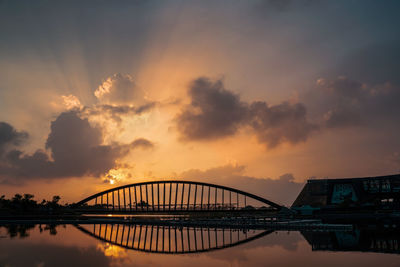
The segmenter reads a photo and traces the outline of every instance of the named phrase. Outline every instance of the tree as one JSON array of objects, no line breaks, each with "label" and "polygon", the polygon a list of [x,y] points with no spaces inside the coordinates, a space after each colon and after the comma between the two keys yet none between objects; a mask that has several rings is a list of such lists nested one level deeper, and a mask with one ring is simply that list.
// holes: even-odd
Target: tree
[{"label": "tree", "polygon": [[32,194],[24,194],[23,200],[28,201],[32,200],[34,197],[34,195]]},{"label": "tree", "polygon": [[57,206],[59,201],[60,201],[61,197],[57,195],[55,196],[53,196],[52,203],[56,204]]},{"label": "tree", "polygon": [[18,194],[14,194],[16,195],[12,198],[12,202],[17,203],[21,202],[22,198],[22,195]]}]

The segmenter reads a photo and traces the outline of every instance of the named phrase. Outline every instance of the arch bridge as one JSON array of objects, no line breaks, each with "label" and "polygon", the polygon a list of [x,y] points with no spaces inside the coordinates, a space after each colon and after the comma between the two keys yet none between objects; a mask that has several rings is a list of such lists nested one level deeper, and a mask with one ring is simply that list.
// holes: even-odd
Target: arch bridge
[{"label": "arch bridge", "polygon": [[213,184],[200,182],[176,180],[166,180],[162,181],[154,181],[131,184],[118,187],[103,191],[88,197],[78,202],[73,206],[78,210],[93,213],[130,213],[134,214],[139,213],[168,213],[166,214],[193,212],[209,211],[278,211],[282,209],[282,206],[259,196],[236,189],[224,186]]}]

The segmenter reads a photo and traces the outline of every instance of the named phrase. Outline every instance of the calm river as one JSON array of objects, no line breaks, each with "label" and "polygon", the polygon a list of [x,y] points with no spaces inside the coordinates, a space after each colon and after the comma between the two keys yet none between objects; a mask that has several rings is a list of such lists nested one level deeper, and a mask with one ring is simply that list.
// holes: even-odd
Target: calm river
[{"label": "calm river", "polygon": [[13,226],[0,226],[0,266],[119,266],[188,266],[192,267],[231,266],[352,266],[400,266],[400,236],[397,230],[358,230],[350,232],[312,232],[251,230],[165,227],[132,225],[104,225],[65,225],[51,226],[45,225]]}]

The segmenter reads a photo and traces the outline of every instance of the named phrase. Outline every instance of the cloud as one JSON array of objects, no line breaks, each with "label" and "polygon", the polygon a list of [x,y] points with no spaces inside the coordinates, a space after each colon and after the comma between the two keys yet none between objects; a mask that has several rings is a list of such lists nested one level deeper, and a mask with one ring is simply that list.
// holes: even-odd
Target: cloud
[{"label": "cloud", "polygon": [[131,148],[136,148],[149,149],[154,147],[154,144],[150,141],[146,139],[142,138],[138,138],[130,144]]},{"label": "cloud", "polygon": [[191,99],[191,103],[183,108],[181,112],[175,119],[179,131],[184,140],[204,140],[215,139],[235,134],[241,124],[245,121],[248,111],[245,103],[241,102],[239,96],[225,89],[222,80],[212,81],[207,78],[199,78],[190,83],[189,94]]},{"label": "cloud", "polygon": [[98,100],[102,103],[107,104],[117,104],[119,105],[135,103],[142,103],[144,95],[142,91],[138,87],[131,76],[127,74],[123,74],[117,73],[108,78],[95,90],[94,94]]},{"label": "cloud", "polygon": [[5,122],[0,122],[0,156],[7,149],[10,147],[17,146],[21,145],[28,137],[29,136],[27,132],[21,131],[17,131],[14,127],[9,124]]},{"label": "cloud", "polygon": [[262,266],[264,265],[261,261],[256,264],[253,262],[251,262],[254,257],[253,251],[257,249],[259,251],[269,251],[273,247],[278,247],[287,251],[295,252],[298,248],[301,241],[304,241],[304,239],[299,232],[293,232],[276,231],[261,238],[256,239],[244,245],[238,246],[234,248],[236,250],[232,253],[233,251],[229,249],[221,250],[217,253],[212,253],[208,254],[209,257],[226,261],[227,262],[232,264],[229,265],[250,266]]},{"label": "cloud", "polygon": [[152,110],[158,104],[155,102],[150,102],[137,107],[129,105],[117,105],[99,104],[88,107],[86,106],[79,110],[82,115],[86,117],[95,116],[99,115],[107,119],[111,119],[121,124],[124,116],[140,115],[144,113]]},{"label": "cloud", "polygon": [[242,174],[245,169],[245,166],[239,165],[226,165],[205,170],[205,171],[194,169],[183,172],[178,177],[186,179],[223,185],[227,185],[230,187],[242,190],[265,198],[278,204],[291,205],[303,187],[304,183],[296,182],[292,174],[285,174],[279,177],[279,179],[263,178],[250,177]]},{"label": "cloud", "polygon": [[400,106],[397,104],[400,99],[400,87],[389,83],[373,85],[350,79],[344,76],[340,76],[334,79],[326,79],[322,78],[317,81],[316,87],[309,92],[304,98],[310,106],[314,106],[314,113],[323,114],[322,120],[325,127],[330,128],[345,128],[357,126],[370,127],[374,127],[381,126],[388,121],[391,126],[400,115]]},{"label": "cloud", "polygon": [[78,109],[82,108],[82,104],[81,104],[79,99],[75,96],[71,94],[67,96],[63,95],[60,97],[62,97],[64,106],[69,110],[74,109]]},{"label": "cloud", "polygon": [[46,143],[46,148],[50,149],[52,157],[54,161],[56,169],[59,175],[74,176],[80,176],[87,174],[97,176],[104,173],[108,170],[114,167],[115,161],[120,155],[120,150],[118,146],[112,146],[102,145],[102,133],[100,129],[92,127],[89,123],[87,119],[82,119],[74,112],[66,112],[61,114],[56,120],[51,123],[51,130]]},{"label": "cloud", "polygon": [[151,142],[143,138],[138,139],[127,145],[119,144],[106,145],[102,144],[103,138],[101,129],[91,126],[88,120],[79,116],[78,111],[69,111],[60,114],[51,124],[51,130],[46,142],[46,147],[50,152],[51,159],[45,151],[38,150],[31,155],[26,155],[22,151],[14,149],[4,155],[0,164],[0,177],[2,177],[4,182],[11,182],[15,179],[50,178],[71,177],[94,176],[98,177],[105,174],[111,169],[117,166],[116,160],[124,156],[133,149],[139,148],[149,148],[153,146]]},{"label": "cloud", "polygon": [[365,89],[363,84],[357,81],[351,80],[343,76],[341,76],[333,80],[329,80],[322,78],[317,81],[317,89],[321,95],[316,101],[321,101],[328,110],[323,112],[323,119],[326,127],[331,128],[338,128],[359,125],[363,122],[360,115],[360,105],[368,93]]},{"label": "cloud", "polygon": [[300,103],[294,104],[286,102],[276,105],[268,106],[266,102],[261,101],[257,101],[250,104],[242,101],[239,96],[224,88],[222,80],[212,81],[207,78],[199,78],[191,83],[189,90],[190,104],[184,107],[175,119],[179,133],[184,140],[198,141],[199,140],[211,140],[225,137],[233,135],[241,128],[248,126],[255,132],[260,142],[265,144],[270,148],[275,147],[284,142],[288,142],[294,144],[301,142],[306,141],[309,135],[319,127],[309,122],[307,118],[307,111],[304,105]]},{"label": "cloud", "polygon": [[266,144],[267,146],[271,148],[275,147],[281,143],[286,142],[294,144],[306,141],[310,134],[314,131],[318,129],[317,125],[310,123],[307,119],[307,112],[305,107],[302,103],[291,104],[287,102],[272,106],[269,107],[265,102],[258,101],[251,104],[250,108],[251,120],[250,124],[255,131],[259,141]]},{"label": "cloud", "polygon": [[95,92],[99,102],[89,106],[83,105],[76,96],[71,94],[61,96],[64,107],[68,110],[61,113],[51,124],[51,128],[45,146],[46,151],[40,149],[31,154],[27,154],[21,149],[17,149],[28,137],[28,133],[16,130],[10,125],[4,122],[0,122],[0,183],[18,183],[27,179],[75,177],[92,176],[96,177],[105,176],[110,170],[118,168],[122,165],[119,160],[135,149],[150,149],[155,146],[150,140],[139,138],[129,143],[123,144],[115,142],[111,139],[110,130],[115,129],[121,132],[123,128],[122,122],[126,119],[151,111],[159,103],[145,101],[142,92],[138,89],[130,75],[115,74],[104,81]]},{"label": "cloud", "polygon": [[389,39],[381,39],[379,38],[368,44],[363,47],[359,47],[351,52],[338,63],[338,65],[331,69],[329,69],[329,73],[343,74],[354,79],[368,82],[374,84],[382,84],[389,81],[398,85],[400,84],[400,77],[397,72],[400,68],[400,39],[393,34]]},{"label": "cloud", "polygon": [[63,108],[77,112],[82,117],[88,118],[92,124],[95,121],[101,124],[103,124],[109,121],[117,123],[118,127],[125,119],[135,115],[140,115],[144,113],[149,112],[156,107],[160,103],[152,101],[145,100],[142,90],[138,88],[130,75],[117,73],[106,79],[98,88],[94,93],[99,102],[89,105],[83,105],[77,96],[73,95],[61,95]]}]

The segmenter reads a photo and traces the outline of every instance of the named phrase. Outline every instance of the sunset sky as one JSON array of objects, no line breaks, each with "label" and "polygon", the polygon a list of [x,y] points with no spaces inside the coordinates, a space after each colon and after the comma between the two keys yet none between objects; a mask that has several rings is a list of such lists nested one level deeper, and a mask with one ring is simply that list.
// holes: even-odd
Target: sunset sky
[{"label": "sunset sky", "polygon": [[10,196],[16,193],[32,193],[39,199],[59,194],[65,202],[77,201],[96,192],[120,185],[158,179],[180,179],[211,182],[234,187],[260,195],[279,203],[291,204],[305,181],[311,177],[326,178],[373,176],[400,173],[400,2],[359,0],[320,1],[316,0],[198,1],[3,1],[0,5],[0,194]]}]

